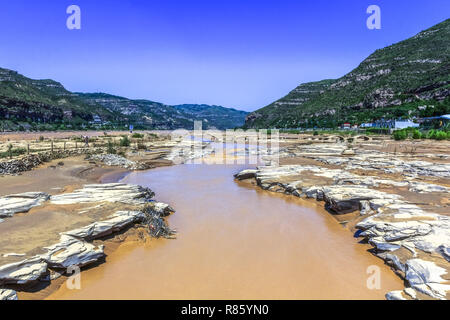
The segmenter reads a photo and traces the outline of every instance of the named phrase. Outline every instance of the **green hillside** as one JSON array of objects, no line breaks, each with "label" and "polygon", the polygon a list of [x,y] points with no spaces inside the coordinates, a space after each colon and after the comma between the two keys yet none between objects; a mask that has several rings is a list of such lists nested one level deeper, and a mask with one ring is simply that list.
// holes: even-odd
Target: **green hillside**
[{"label": "green hillside", "polygon": [[231,108],[227,108],[202,104],[187,104],[172,106],[148,100],[134,100],[102,93],[77,93],[80,98],[93,105],[100,105],[112,112],[117,112],[121,114],[123,119],[135,124],[135,127],[147,128],[170,129],[184,128],[191,129],[194,127],[194,121],[202,121],[205,129],[215,128],[218,129],[227,129],[242,126],[248,113],[244,111],[239,111]]},{"label": "green hillside", "polygon": [[224,129],[242,126],[248,113],[218,106],[194,105],[170,106],[147,100],[133,100],[104,93],[73,93],[67,90],[58,82],[51,80],[34,80],[21,75],[15,71],[0,68],[0,131],[34,130],[66,130],[94,128],[115,129],[126,129],[130,123],[137,129],[175,129],[179,128],[192,129],[196,120],[204,121],[204,128],[213,128]]},{"label": "green hillside", "polygon": [[274,127],[285,128],[308,127],[336,127],[344,122],[359,123],[385,118],[409,117],[450,113],[450,18],[443,22],[404,41],[376,51],[351,72],[339,79],[322,81],[303,84],[281,99],[247,116],[245,127]]},{"label": "green hillside", "polygon": [[51,80],[34,80],[23,76],[14,71],[0,68],[0,117],[3,127],[10,125],[12,130],[17,123],[17,127],[34,128],[40,125],[44,127],[47,125],[63,124],[69,122],[76,124],[87,123],[93,120],[93,114],[97,114],[107,120],[114,121],[117,116],[98,105],[91,106],[87,104],[76,95],[68,91],[58,82]]}]

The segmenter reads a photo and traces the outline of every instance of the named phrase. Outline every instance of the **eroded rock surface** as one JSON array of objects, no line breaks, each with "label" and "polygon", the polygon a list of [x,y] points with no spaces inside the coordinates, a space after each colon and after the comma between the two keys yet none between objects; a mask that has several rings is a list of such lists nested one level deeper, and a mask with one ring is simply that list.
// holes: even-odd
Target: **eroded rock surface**
[{"label": "eroded rock surface", "polygon": [[131,185],[120,183],[112,183],[110,184],[97,184],[87,185],[83,188],[75,191],[73,193],[69,193],[57,195],[51,197],[51,203],[62,205],[70,204],[96,202],[114,202],[134,204],[138,205],[146,203],[154,194],[150,189],[135,185]]},{"label": "eroded rock surface", "polygon": [[12,217],[14,214],[19,213],[27,212],[33,207],[41,205],[44,201],[48,200],[50,196],[48,194],[40,192],[29,192],[27,193],[17,194],[0,197],[0,217],[4,218],[7,217]]},{"label": "eroded rock surface", "polygon": [[0,267],[0,285],[7,284],[26,284],[37,280],[41,278],[47,271],[47,263],[41,257],[37,256],[36,257],[19,262],[6,265]]},{"label": "eroded rock surface", "polygon": [[[20,261],[0,266],[0,285],[25,285],[32,284],[38,281],[49,281],[67,272],[70,267],[82,267],[103,261],[105,254],[103,245],[93,241],[120,231],[137,223],[143,223],[147,216],[146,212],[149,208],[163,217],[175,212],[170,206],[164,203],[151,201],[154,194],[150,189],[135,185],[130,185],[118,183],[113,184],[103,184],[87,185],[80,189],[73,192],[50,197],[46,194],[34,193],[12,196],[0,200],[8,204],[7,209],[19,212],[25,211],[34,206],[40,205],[44,206],[48,204],[57,212],[58,206],[70,206],[88,203],[92,210],[106,210],[102,208],[119,208],[114,213],[103,219],[84,226],[60,233],[60,240],[55,244],[34,250],[44,252]],[[1,289],[1,299],[17,297],[14,292]],[[80,215],[87,214],[89,208],[74,206]],[[2,257],[9,257],[13,255],[16,259],[23,256],[6,252]],[[114,203],[114,206],[101,206],[105,203]],[[120,210],[120,208],[127,208],[127,210]]]},{"label": "eroded rock surface", "polygon": [[132,161],[126,158],[119,155],[113,154],[95,154],[90,156],[89,155],[88,160],[94,161],[98,161],[105,164],[106,165],[111,166],[115,166],[120,167],[131,170],[145,170],[149,168],[145,163],[135,162],[137,161]]},{"label": "eroded rock surface", "polygon": [[96,246],[92,244],[67,235],[62,235],[60,242],[50,247],[46,248],[48,250],[48,254],[42,256],[51,268],[66,269],[72,266],[82,267],[98,261],[105,256],[104,253],[104,248],[102,245]]},{"label": "eroded rock surface", "polygon": [[147,208],[150,209],[158,214],[162,217],[166,217],[175,212],[175,211],[172,207],[167,204],[160,202],[151,202],[147,204]]},{"label": "eroded rock surface", "polygon": [[95,222],[89,225],[82,228],[77,229],[66,232],[64,234],[72,237],[86,240],[90,240],[106,236],[119,231],[130,225],[135,222],[139,221],[143,219],[144,215],[141,211],[118,211],[112,215],[106,220]]},{"label": "eroded rock surface", "polygon": [[8,289],[0,289],[0,300],[18,300],[17,294],[16,291]]},{"label": "eroded rock surface", "polygon": [[[402,300],[431,298],[438,299],[448,299],[450,290],[450,216],[433,212],[433,206],[418,200],[426,196],[436,200],[435,208],[444,208],[449,202],[450,188],[446,185],[433,182],[450,177],[450,164],[404,159],[396,155],[357,149],[349,153],[344,145],[315,144],[281,149],[278,156],[286,158],[301,157],[321,163],[324,166],[307,164],[295,165],[265,166],[242,171],[234,176],[239,180],[254,178],[258,186],[266,190],[323,201],[330,212],[336,215],[358,212],[360,222],[356,224],[357,235],[366,239],[375,249],[374,253],[385,261],[400,275],[405,279],[408,286],[402,291],[395,291],[387,294],[385,298]],[[434,158],[443,159],[442,155]]]}]

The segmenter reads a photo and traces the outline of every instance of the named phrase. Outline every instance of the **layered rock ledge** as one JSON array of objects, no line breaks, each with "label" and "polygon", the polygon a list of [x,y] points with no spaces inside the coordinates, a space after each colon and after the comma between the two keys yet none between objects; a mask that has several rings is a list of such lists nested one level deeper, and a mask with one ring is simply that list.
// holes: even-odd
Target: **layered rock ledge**
[{"label": "layered rock ledge", "polygon": [[[37,192],[0,197],[0,207],[5,218],[0,227],[4,241],[0,246],[0,299],[17,299],[17,295],[13,288],[17,291],[40,282],[49,282],[66,273],[69,268],[76,267],[80,268],[102,262],[105,256],[104,247],[102,239],[137,224],[143,223],[150,218],[158,220],[163,225],[162,217],[175,212],[168,204],[152,201],[154,194],[150,189],[139,186],[119,183],[87,185],[80,189],[52,196]],[[40,219],[37,226],[32,225],[36,219]],[[29,229],[16,226],[30,225]]]},{"label": "layered rock ledge", "polygon": [[[373,253],[384,260],[400,276],[406,280],[407,286],[403,291],[387,292],[386,299],[448,299],[450,295],[450,219],[448,207],[450,190],[447,182],[450,177],[450,166],[447,162],[419,161],[371,150],[362,152],[346,153],[347,147],[343,145],[318,144],[280,149],[280,156],[287,162],[294,162],[290,158],[302,158],[299,165],[262,166],[255,169],[244,170],[234,176],[237,180],[254,179],[259,187],[265,190],[323,201],[328,211],[354,231],[355,235],[374,246]],[[431,158],[447,159],[445,155],[439,156],[427,155]]]}]

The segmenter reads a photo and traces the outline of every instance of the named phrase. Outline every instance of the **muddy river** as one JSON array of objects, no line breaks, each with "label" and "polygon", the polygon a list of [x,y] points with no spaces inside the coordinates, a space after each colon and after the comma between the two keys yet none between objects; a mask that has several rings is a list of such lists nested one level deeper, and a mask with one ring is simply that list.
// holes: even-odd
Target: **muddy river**
[{"label": "muddy river", "polygon": [[[182,165],[132,173],[121,181],[150,187],[155,193],[158,200],[171,204],[178,211],[168,219],[169,225],[179,232],[176,240],[153,240],[146,244],[132,242],[124,244],[106,258],[106,263],[81,273],[81,290],[70,290],[64,285],[51,295],[49,299],[383,299],[386,292],[403,288],[402,281],[379,259],[367,252],[370,246],[361,244],[327,212],[323,208],[323,204],[262,191],[246,184],[234,181],[233,175],[246,167],[235,165]],[[379,288],[375,283],[379,274]]]}]

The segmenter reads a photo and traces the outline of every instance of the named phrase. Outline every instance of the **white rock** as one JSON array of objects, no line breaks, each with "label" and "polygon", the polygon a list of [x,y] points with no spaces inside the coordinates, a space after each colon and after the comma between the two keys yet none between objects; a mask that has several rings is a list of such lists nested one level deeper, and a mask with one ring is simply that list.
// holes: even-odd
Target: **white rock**
[{"label": "white rock", "polygon": [[386,299],[389,300],[407,300],[403,295],[403,291],[399,290],[397,291],[392,291],[387,293],[386,295]]},{"label": "white rock", "polygon": [[347,156],[351,156],[355,155],[355,151],[351,149],[346,149],[348,150],[344,150],[341,154]]},{"label": "white rock", "polygon": [[19,253],[6,253],[8,254],[4,254],[1,256],[6,258],[9,257],[22,257],[26,255],[27,254]]},{"label": "white rock", "polygon": [[450,189],[444,186],[442,186],[434,184],[415,182],[411,182],[409,183],[410,185],[409,190],[414,192],[423,193],[441,192],[444,193],[449,192]]},{"label": "white rock", "polygon": [[98,221],[84,227],[66,232],[63,234],[78,238],[88,240],[99,238],[116,232],[121,230],[127,226],[143,218],[144,214],[138,211],[119,211],[114,214],[108,217],[108,219],[102,221]]},{"label": "white rock", "polygon": [[40,279],[47,271],[47,263],[39,256],[38,256],[19,262],[4,265],[0,267],[0,284],[25,284]]},{"label": "white rock", "polygon": [[127,159],[121,156],[113,154],[98,154],[94,155],[90,155],[89,160],[99,161],[105,163],[106,165],[113,166],[117,166],[132,170],[139,169],[139,164],[133,161]]},{"label": "white rock", "polygon": [[441,276],[448,273],[445,269],[438,266],[432,262],[419,259],[412,259],[407,261],[406,262],[406,279],[414,289],[437,299],[445,299],[447,291],[450,291],[450,285],[442,282],[446,282]]},{"label": "white rock", "polygon": [[447,244],[440,245],[438,248],[438,250],[445,259],[450,262],[450,246],[447,242]]},{"label": "white rock", "polygon": [[133,204],[144,204],[155,194],[148,189],[140,186],[118,183],[113,183],[111,184],[99,184],[87,185],[82,188],[71,193],[56,195],[51,197],[51,202],[55,204],[73,204],[78,203],[101,202],[117,202]]},{"label": "white rock", "polygon": [[27,212],[33,207],[41,205],[45,201],[49,199],[49,195],[45,193],[39,192],[28,192],[30,193],[25,193],[5,196],[0,198],[0,217],[12,217],[14,214],[19,213]]},{"label": "white rock", "polygon": [[416,299],[417,297],[416,291],[414,289],[410,288],[406,288],[405,287],[404,292],[408,295],[413,299]]},{"label": "white rock", "polygon": [[250,169],[246,170],[244,170],[235,175],[235,178],[239,180],[243,180],[253,178],[255,177],[258,170]]},{"label": "white rock", "polygon": [[97,261],[104,257],[104,245],[96,246],[92,244],[67,235],[62,235],[59,243],[47,248],[48,253],[42,256],[48,263],[52,267],[65,269],[71,266],[75,266],[82,267]]},{"label": "white rock", "polygon": [[7,289],[0,289],[0,300],[18,300],[17,294],[16,291]]},{"label": "white rock", "polygon": [[173,208],[167,204],[160,202],[150,202],[147,204],[147,208],[148,208],[160,215],[162,217],[168,216],[176,211]]}]

